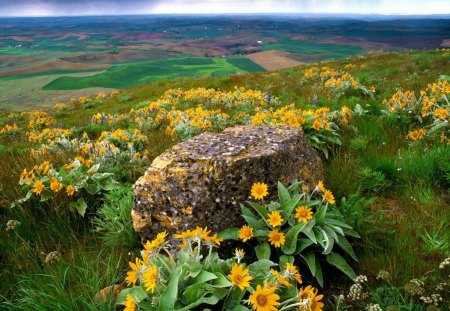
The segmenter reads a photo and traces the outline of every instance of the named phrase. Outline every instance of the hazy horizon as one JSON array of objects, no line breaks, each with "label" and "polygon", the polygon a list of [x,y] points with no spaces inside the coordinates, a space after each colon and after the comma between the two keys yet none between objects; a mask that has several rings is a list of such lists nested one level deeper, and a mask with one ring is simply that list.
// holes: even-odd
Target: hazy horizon
[{"label": "hazy horizon", "polygon": [[354,0],[277,0],[209,0],[205,1],[193,0],[148,0],[144,1],[136,0],[129,0],[126,4],[121,0],[25,0],[21,1],[13,0],[1,0],[0,5],[0,17],[30,17],[93,16],[139,15],[164,15],[168,14],[183,15],[223,15],[236,14],[240,15],[255,14],[309,14],[318,15],[322,14],[343,15],[352,15],[409,16],[430,16],[434,15],[445,16],[450,14],[450,1],[442,0],[430,0],[426,1],[414,0],[407,1],[403,0],[394,1],[380,0],[371,1],[367,0],[360,1]]}]

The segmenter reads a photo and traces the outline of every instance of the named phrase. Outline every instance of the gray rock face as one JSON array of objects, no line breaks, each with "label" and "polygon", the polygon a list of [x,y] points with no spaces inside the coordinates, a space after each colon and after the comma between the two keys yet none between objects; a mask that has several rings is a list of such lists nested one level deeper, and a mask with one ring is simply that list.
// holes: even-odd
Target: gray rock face
[{"label": "gray rock face", "polygon": [[244,224],[239,204],[249,199],[251,186],[255,182],[263,182],[269,185],[269,196],[266,200],[276,197],[276,185],[278,180],[287,185],[295,180],[303,180],[314,187],[318,180],[323,179],[323,168],[319,155],[309,146],[306,136],[300,128],[285,126],[242,126],[227,129],[220,133],[203,133],[190,140],[176,145],[155,159],[144,175],[138,179],[134,186],[135,199],[132,214],[134,229],[140,234],[142,239],[148,239],[164,229],[171,233],[198,226],[206,226],[215,232]]}]

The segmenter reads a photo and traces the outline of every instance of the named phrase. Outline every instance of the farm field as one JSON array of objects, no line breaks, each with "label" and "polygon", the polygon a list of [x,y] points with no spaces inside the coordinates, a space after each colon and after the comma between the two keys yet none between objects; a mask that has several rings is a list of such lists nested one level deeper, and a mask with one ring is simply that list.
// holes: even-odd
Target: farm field
[{"label": "farm field", "polygon": [[[332,19],[321,16],[308,18],[294,15],[271,15],[205,16],[201,17],[165,15],[147,16],[111,16],[27,18],[0,18],[0,84],[8,86],[9,91],[3,94],[0,109],[5,110],[16,104],[24,108],[48,102],[70,99],[76,89],[78,94],[93,94],[90,88],[99,87],[119,89],[146,82],[182,77],[226,75],[236,73],[259,72],[264,68],[269,71],[305,63],[338,59],[369,53],[415,49],[430,49],[448,45],[450,34],[446,19],[432,18],[390,18],[378,17],[367,20],[349,17],[340,19]],[[41,76],[40,81],[50,80],[36,91],[37,96],[22,97],[19,90],[10,89],[27,84],[27,79]],[[74,77],[74,73],[92,72],[103,71],[91,77]],[[193,59],[191,66],[177,64],[177,59]],[[60,91],[56,99],[52,90]],[[113,74],[122,77],[110,80]],[[204,59],[200,65],[199,59]]]},{"label": "farm field", "polygon": [[[269,297],[274,310],[299,310],[300,304],[307,304],[311,310],[409,310],[416,311],[447,310],[450,306],[450,125],[450,49],[433,49],[358,55],[342,59],[303,64],[277,71],[216,75],[207,70],[254,71],[262,69],[244,58],[178,57],[143,63],[143,73],[133,64],[117,64],[100,72],[76,73],[71,81],[57,76],[32,76],[23,79],[36,87],[83,87],[98,80],[120,90],[102,89],[89,96],[79,96],[44,109],[0,112],[0,310],[203,310],[250,311],[259,303],[255,296]],[[172,146],[204,132],[221,132],[227,127],[281,125],[300,128],[324,165],[324,179],[312,187],[297,183],[282,185],[276,180],[253,180],[241,209],[246,226],[211,233],[207,227],[172,233],[155,232],[154,240],[142,242],[133,229],[131,212],[134,202],[133,185],[156,157]],[[203,71],[195,78],[178,77],[175,68]],[[152,80],[145,75],[150,69],[171,75],[172,79]],[[140,84],[123,84],[134,75]],[[1,82],[19,83],[21,78],[12,78]],[[219,30],[209,33],[209,38],[217,38]],[[173,230],[173,222],[166,222],[166,230]],[[180,247],[172,244],[173,239],[181,241]]]},{"label": "farm field", "polygon": [[[39,107],[46,109],[51,109],[55,103],[66,101],[73,97],[88,96],[95,95],[100,92],[111,92],[112,89],[97,87],[82,90],[60,91],[56,90],[48,91],[43,88],[60,76],[58,73],[54,74],[49,73],[48,75],[29,76],[18,79],[5,79],[0,82],[0,110],[13,111],[31,110],[36,108],[36,103],[39,103]],[[98,72],[81,73],[67,73],[66,75],[74,78],[78,77],[79,78],[88,75],[98,74]]]},{"label": "farm field", "polygon": [[268,50],[270,51],[259,52],[248,55],[248,58],[268,71],[271,71],[288,68],[296,66],[303,64],[302,63],[293,59],[289,57],[290,53],[289,52],[274,50]]},{"label": "farm field", "polygon": [[204,76],[209,77],[220,76],[224,76],[238,72],[260,72],[265,70],[248,59],[243,58],[239,59],[206,58],[182,57],[171,59],[171,58],[158,61],[133,63],[113,66],[101,73],[82,77],[59,77],[43,87],[43,90],[67,90],[84,89],[94,87],[117,88],[115,89],[125,88],[158,80],[165,80],[183,77],[197,77]]}]

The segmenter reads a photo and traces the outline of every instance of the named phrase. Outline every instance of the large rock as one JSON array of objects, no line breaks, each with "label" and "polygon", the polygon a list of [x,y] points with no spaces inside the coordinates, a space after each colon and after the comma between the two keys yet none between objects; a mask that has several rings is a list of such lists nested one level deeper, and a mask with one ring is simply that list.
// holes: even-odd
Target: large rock
[{"label": "large rock", "polygon": [[311,148],[305,135],[300,128],[286,126],[244,126],[225,129],[222,133],[203,133],[188,141],[176,145],[155,159],[144,175],[134,185],[135,200],[132,215],[134,228],[144,240],[151,238],[154,234],[163,230],[174,232],[197,226],[206,226],[216,232],[230,227],[243,225],[243,220],[239,204],[249,199],[251,185],[255,182],[264,182],[269,185],[270,199],[276,196],[276,184],[278,180],[287,185],[296,179],[303,180],[313,186],[323,177],[323,169],[321,161],[315,150]]}]

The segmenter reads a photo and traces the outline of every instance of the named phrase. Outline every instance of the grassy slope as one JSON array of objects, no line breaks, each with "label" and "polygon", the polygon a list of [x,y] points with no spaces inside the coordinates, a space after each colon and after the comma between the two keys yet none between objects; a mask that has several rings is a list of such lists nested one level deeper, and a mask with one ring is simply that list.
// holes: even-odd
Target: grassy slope
[{"label": "grassy slope", "polygon": [[[337,198],[348,197],[355,193],[361,185],[358,179],[358,170],[367,167],[381,169],[393,181],[393,185],[377,197],[374,203],[350,218],[362,233],[362,238],[357,247],[360,260],[359,271],[374,276],[380,268],[392,272],[396,284],[401,285],[410,278],[419,277],[435,267],[444,255],[437,251],[427,252],[420,236],[442,224],[446,226],[449,222],[448,204],[450,197],[436,173],[439,165],[450,156],[449,146],[437,148],[421,145],[409,149],[404,139],[407,129],[395,124],[382,123],[378,118],[383,98],[388,98],[399,88],[418,91],[435,80],[441,74],[448,74],[450,61],[439,52],[429,51],[365,56],[352,59],[326,63],[330,67],[341,69],[349,62],[358,65],[365,64],[366,68],[355,68],[350,71],[364,84],[377,86],[376,98],[347,97],[339,100],[330,98],[301,82],[303,72],[309,65],[273,73],[249,74],[210,78],[165,80],[124,90],[118,96],[103,104],[92,109],[77,108],[68,114],[57,114],[58,124],[84,126],[90,116],[99,110],[107,113],[126,112],[142,101],[157,99],[165,90],[173,88],[213,87],[225,90],[232,89],[235,85],[256,89],[265,89],[286,101],[293,100],[303,107],[310,107],[314,96],[319,97],[319,105],[335,107],[345,104],[351,107],[359,104],[374,113],[361,119],[354,119],[351,127],[342,133],[343,146],[334,149],[330,160],[325,161],[328,187],[333,190]],[[136,250],[125,245],[112,251],[103,245],[87,220],[55,218],[44,206],[1,211],[4,225],[8,219],[17,219],[23,223],[21,234],[23,241],[2,230],[0,234],[0,244],[3,251],[0,255],[0,294],[5,301],[9,301],[9,308],[44,310],[47,304],[54,307],[60,303],[65,310],[98,309],[91,301],[98,288],[123,280],[122,275],[126,270],[127,252]],[[4,206],[19,195],[19,187],[15,185],[21,170],[29,165],[29,159],[23,149],[27,142],[2,140],[0,151],[0,162],[4,166],[0,174],[0,182],[4,186],[1,192]],[[150,132],[148,144],[154,157],[172,144],[162,132]],[[48,252],[56,249],[61,251],[63,259],[57,266],[47,266],[36,260],[40,252]],[[362,137],[368,141],[364,148],[355,148],[355,140]],[[411,162],[399,161],[397,155],[400,150],[404,157],[416,160]]]},{"label": "grassy slope", "polygon": [[339,59],[364,53],[364,49],[361,47],[352,45],[319,43],[307,40],[294,40],[286,38],[281,38],[278,42],[268,43],[263,44],[263,50],[279,50],[286,51],[294,53],[299,53],[309,55],[314,55],[318,54],[327,55],[326,60],[330,60]]},{"label": "grassy slope", "polygon": [[247,58],[237,59],[202,58],[186,57],[139,63],[117,65],[109,68],[103,73],[87,77],[61,77],[44,86],[44,90],[69,90],[93,87],[123,88],[163,79],[171,79],[183,77],[207,76],[207,77],[231,74],[241,71],[262,71],[264,70]]}]

